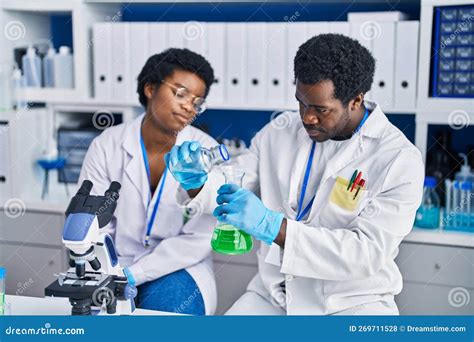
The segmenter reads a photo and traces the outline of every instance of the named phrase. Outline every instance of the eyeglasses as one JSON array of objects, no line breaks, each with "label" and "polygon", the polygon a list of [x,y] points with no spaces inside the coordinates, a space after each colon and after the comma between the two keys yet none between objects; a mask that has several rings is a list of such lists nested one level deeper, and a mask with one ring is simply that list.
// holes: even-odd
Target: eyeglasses
[{"label": "eyeglasses", "polygon": [[204,98],[193,95],[187,88],[183,87],[178,87],[166,81],[162,80],[161,82],[166,85],[173,89],[175,93],[175,98],[179,103],[184,104],[191,101],[192,105],[197,114],[203,113],[207,108],[206,102]]}]

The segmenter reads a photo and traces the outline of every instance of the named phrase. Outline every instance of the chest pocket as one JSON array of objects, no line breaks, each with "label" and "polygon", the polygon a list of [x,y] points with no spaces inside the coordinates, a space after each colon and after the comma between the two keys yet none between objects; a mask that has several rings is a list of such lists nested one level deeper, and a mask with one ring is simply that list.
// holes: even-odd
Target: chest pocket
[{"label": "chest pocket", "polygon": [[351,191],[347,189],[348,187],[349,181],[341,177],[337,177],[330,194],[330,201],[341,208],[348,211],[354,211],[358,206],[362,197],[363,197],[366,191],[364,187],[357,188],[357,186]]},{"label": "chest pocket", "polygon": [[352,220],[357,217],[363,204],[365,203],[368,196],[368,192],[365,188],[361,187],[356,197],[355,195],[357,190],[356,186],[353,191],[347,190],[349,182],[348,180],[341,177],[337,177],[332,188],[328,199],[325,206],[322,209],[320,216],[320,224],[330,229],[346,228]]}]

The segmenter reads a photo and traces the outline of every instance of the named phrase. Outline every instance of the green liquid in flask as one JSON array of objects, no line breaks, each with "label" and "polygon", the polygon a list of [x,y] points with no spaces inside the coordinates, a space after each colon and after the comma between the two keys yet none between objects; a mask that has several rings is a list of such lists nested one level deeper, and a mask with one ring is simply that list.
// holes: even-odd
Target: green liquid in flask
[{"label": "green liquid in flask", "polygon": [[248,234],[231,225],[225,224],[221,224],[215,228],[211,242],[211,245],[214,251],[218,253],[230,255],[238,255],[247,253],[252,250],[253,244],[252,237]]},{"label": "green liquid in flask", "polygon": [[0,315],[4,315],[5,313],[5,295],[4,293],[0,293]]}]

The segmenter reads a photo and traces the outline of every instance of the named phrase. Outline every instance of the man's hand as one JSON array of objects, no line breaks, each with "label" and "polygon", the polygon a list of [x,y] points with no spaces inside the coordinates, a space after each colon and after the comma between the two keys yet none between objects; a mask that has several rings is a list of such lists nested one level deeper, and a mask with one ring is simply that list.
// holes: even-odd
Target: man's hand
[{"label": "man's hand", "polygon": [[232,225],[248,233],[258,239],[263,241],[268,244],[272,243],[278,235],[283,219],[283,214],[278,212],[273,211],[265,207],[259,198],[253,193],[234,184],[225,184],[219,188],[216,201],[220,205],[214,210],[213,214],[220,222]]},{"label": "man's hand", "polygon": [[192,197],[196,196],[199,191],[207,180],[208,178],[207,173],[197,172],[175,172],[171,171],[175,165],[196,162],[200,158],[201,150],[201,144],[196,141],[186,141],[181,145],[175,145],[164,157],[166,165],[171,172],[173,176],[189,194]]}]

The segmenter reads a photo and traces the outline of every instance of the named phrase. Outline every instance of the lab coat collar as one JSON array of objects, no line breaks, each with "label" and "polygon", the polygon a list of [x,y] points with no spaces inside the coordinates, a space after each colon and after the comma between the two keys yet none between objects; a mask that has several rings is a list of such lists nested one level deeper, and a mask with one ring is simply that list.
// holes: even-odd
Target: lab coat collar
[{"label": "lab coat collar", "polygon": [[388,119],[381,109],[379,105],[374,102],[370,101],[364,101],[365,107],[369,110],[370,114],[368,118],[362,127],[359,132],[361,136],[377,139],[382,137],[388,123]]},{"label": "lab coat collar", "polygon": [[150,190],[143,159],[140,142],[140,134],[141,124],[144,117],[143,113],[131,122],[125,132],[125,137],[122,146],[129,156],[129,160],[124,163],[125,172],[138,191],[141,195],[144,207],[146,209],[148,205],[149,195]]}]

